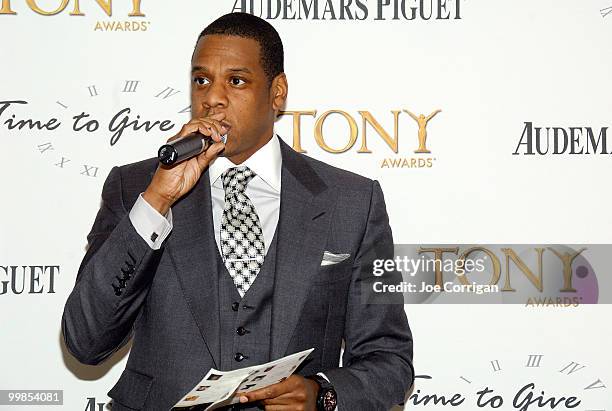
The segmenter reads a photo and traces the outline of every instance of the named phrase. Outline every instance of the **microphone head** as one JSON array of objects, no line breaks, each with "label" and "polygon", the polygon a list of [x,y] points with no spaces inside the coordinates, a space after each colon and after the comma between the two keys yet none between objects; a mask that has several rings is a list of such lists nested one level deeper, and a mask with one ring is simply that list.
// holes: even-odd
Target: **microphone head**
[{"label": "microphone head", "polygon": [[171,165],[175,163],[178,157],[178,154],[175,148],[172,145],[166,144],[161,146],[158,152],[158,158],[160,162],[165,165]]}]

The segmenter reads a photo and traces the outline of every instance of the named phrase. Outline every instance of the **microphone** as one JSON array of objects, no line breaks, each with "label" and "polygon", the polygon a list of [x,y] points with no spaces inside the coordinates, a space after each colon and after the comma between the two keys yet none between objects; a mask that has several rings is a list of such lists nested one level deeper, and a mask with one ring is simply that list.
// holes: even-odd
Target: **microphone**
[{"label": "microphone", "polygon": [[[173,165],[194,157],[207,150],[213,143],[212,138],[204,135],[197,131],[188,135],[163,145],[158,149],[158,156],[159,162],[165,165]],[[227,140],[227,134],[221,135],[221,141],[225,144]]]}]

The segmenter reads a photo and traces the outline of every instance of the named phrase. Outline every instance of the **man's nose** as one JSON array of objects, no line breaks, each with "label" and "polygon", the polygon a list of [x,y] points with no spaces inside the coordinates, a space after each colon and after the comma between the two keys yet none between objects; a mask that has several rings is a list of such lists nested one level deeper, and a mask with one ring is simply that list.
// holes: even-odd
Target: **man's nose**
[{"label": "man's nose", "polygon": [[224,84],[218,81],[213,81],[207,89],[202,102],[206,108],[226,107],[228,102],[227,95],[227,91]]}]

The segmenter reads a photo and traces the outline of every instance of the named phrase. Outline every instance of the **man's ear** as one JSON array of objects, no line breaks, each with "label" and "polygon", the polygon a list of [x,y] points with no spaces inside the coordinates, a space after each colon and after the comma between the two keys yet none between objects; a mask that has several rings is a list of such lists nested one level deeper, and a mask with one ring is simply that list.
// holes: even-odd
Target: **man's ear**
[{"label": "man's ear", "polygon": [[288,84],[287,79],[285,73],[279,73],[273,80],[271,86],[271,90],[272,106],[275,111],[280,111],[284,109],[287,98],[288,92]]}]

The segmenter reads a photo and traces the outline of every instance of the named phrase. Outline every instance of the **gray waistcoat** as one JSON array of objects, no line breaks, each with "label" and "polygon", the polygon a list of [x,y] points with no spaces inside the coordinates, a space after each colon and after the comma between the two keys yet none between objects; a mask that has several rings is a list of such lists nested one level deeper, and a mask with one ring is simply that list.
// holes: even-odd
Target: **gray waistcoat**
[{"label": "gray waistcoat", "polygon": [[[231,277],[224,264],[220,255],[217,256],[219,278],[220,326],[220,351],[221,355],[220,366],[221,370],[227,371],[263,363],[270,361],[270,350],[272,307],[272,299],[274,284],[277,236],[275,232],[259,273],[242,299]],[[241,353],[245,358],[238,362]]]},{"label": "gray waistcoat", "polygon": [[[275,232],[262,267],[255,280],[243,298],[241,298],[232,279],[223,262],[221,255],[217,251],[217,260],[219,277],[219,294],[220,310],[219,314],[220,328],[220,370],[227,371],[268,362],[271,360],[270,355],[272,300],[274,284],[277,236]],[[219,411],[242,411],[263,410],[263,406],[258,403],[247,403],[219,408]],[[176,410],[200,411],[206,409],[207,404],[188,408],[177,408]],[[239,352],[246,357],[241,361],[237,361],[236,356]]]}]

